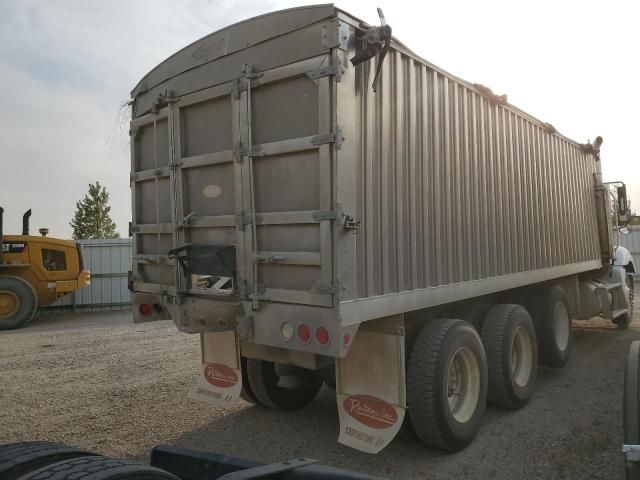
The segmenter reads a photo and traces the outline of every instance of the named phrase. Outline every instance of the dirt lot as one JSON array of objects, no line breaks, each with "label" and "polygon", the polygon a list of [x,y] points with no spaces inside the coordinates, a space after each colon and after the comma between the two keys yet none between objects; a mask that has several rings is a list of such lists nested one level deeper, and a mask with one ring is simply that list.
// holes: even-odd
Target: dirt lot
[{"label": "dirt lot", "polygon": [[198,337],[177,332],[170,321],[133,326],[128,312],[41,317],[26,329],[0,333],[0,443],[31,439],[45,439],[73,444],[111,455],[146,459],[151,445],[165,443],[210,450],[266,462],[303,455],[330,464],[392,478],[412,479],[479,478],[506,479],[523,478],[624,479],[621,422],[623,367],[630,341],[640,338],[640,319],[637,314],[631,330],[618,332],[606,322],[579,322],[574,331],[574,355],[563,371],[540,370],[537,390],[529,406],[515,413],[489,408],[481,431],[472,446],[457,454],[443,454],[400,436],[378,456],[370,456],[336,444],[338,429],[337,412],[331,390],[323,390],[315,402],[302,411],[288,414],[257,408],[241,402],[229,413],[186,399],[186,392],[196,378],[199,361]]}]

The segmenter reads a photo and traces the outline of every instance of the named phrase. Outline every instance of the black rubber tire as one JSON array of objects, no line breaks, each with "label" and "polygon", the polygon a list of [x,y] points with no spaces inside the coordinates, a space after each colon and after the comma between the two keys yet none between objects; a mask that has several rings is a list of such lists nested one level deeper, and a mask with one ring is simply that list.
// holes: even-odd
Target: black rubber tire
[{"label": "black rubber tire", "polygon": [[621,330],[627,329],[631,323],[633,318],[634,306],[634,299],[635,295],[633,274],[626,274],[626,282],[627,286],[630,290],[630,308],[628,312],[620,316],[613,320],[613,323],[616,324],[617,328]]},{"label": "black rubber tire", "polygon": [[[572,348],[572,322],[571,315],[565,292],[562,287],[555,285],[555,286],[544,288],[537,292],[529,306],[529,311],[534,322],[535,330],[538,346],[538,358],[541,365],[554,368],[561,368],[566,364],[570,357]],[[567,312],[568,332],[568,339],[564,348],[559,347],[556,340],[556,335],[554,331],[554,314],[559,303],[562,303]]]},{"label": "black rubber tire", "polygon": [[284,410],[296,410],[304,407],[315,398],[323,383],[322,379],[317,372],[303,368],[286,366],[292,372],[296,385],[292,387],[285,387],[278,385],[280,378],[277,370],[278,366],[272,362],[247,358],[247,370],[248,383],[255,397],[260,404],[266,407]]},{"label": "black rubber tire", "polygon": [[486,301],[478,301],[464,307],[457,313],[456,318],[469,322],[478,332],[480,332],[487,314],[493,305]]},{"label": "black rubber tire", "polygon": [[[630,346],[624,376],[623,407],[623,420],[624,444],[631,445],[640,445],[640,341],[633,341]],[[634,462],[626,461],[626,467],[627,479],[640,479],[640,463]]]},{"label": "black rubber tire", "polygon": [[31,284],[19,277],[8,275],[4,275],[0,277],[0,290],[7,290],[17,295],[20,301],[20,305],[17,312],[9,318],[4,319],[0,319],[0,330],[8,330],[21,328],[27,325],[35,315],[38,305],[38,299],[36,291]]},{"label": "black rubber tire", "polygon": [[[450,319],[436,319],[428,322],[419,334],[410,353],[407,371],[407,395],[408,413],[413,430],[420,440],[427,445],[450,451],[458,451],[469,445],[475,436],[482,422],[486,405],[487,383],[487,366],[485,353],[478,332],[466,321]],[[473,354],[479,366],[479,393],[475,409],[469,420],[463,423],[457,421],[453,416],[448,403],[448,381],[449,367],[454,356],[461,347],[467,347]]]},{"label": "black rubber tire", "polygon": [[0,479],[5,480],[16,480],[25,475],[31,472],[53,463],[68,459],[86,456],[97,455],[88,451],[51,442],[37,441],[8,444],[0,446]]},{"label": "black rubber tire", "polygon": [[247,373],[247,360],[245,357],[241,357],[242,384],[242,388],[241,390],[240,397],[247,402],[255,405],[262,406],[251,389]]},{"label": "black rubber tire", "polygon": [[176,476],[158,468],[132,461],[115,459],[99,456],[86,456],[62,461],[47,466],[23,476],[20,480],[180,480]]},{"label": "black rubber tire", "polygon": [[[488,369],[488,401],[495,406],[511,409],[517,409],[523,407],[532,396],[537,376],[537,344],[532,320],[526,309],[522,306],[514,304],[500,304],[491,308],[487,315],[482,329],[481,336],[486,354]],[[530,338],[529,345],[531,349],[531,368],[528,379],[524,385],[519,385],[514,378],[511,369],[514,341],[514,336],[518,328],[525,328]]]},{"label": "black rubber tire", "polygon": [[322,368],[318,370],[318,373],[327,387],[334,391],[336,390],[336,380],[335,363],[330,365]]}]

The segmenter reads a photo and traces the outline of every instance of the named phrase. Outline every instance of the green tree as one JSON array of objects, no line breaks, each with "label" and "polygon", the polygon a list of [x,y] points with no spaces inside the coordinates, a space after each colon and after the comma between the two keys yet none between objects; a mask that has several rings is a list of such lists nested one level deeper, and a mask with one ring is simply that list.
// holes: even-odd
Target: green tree
[{"label": "green tree", "polygon": [[105,187],[101,186],[98,181],[94,184],[89,184],[89,191],[82,200],[76,202],[76,210],[75,215],[70,225],[73,229],[73,238],[77,240],[82,239],[94,239],[119,238],[119,234],[116,230],[116,225],[110,217],[109,195]]}]

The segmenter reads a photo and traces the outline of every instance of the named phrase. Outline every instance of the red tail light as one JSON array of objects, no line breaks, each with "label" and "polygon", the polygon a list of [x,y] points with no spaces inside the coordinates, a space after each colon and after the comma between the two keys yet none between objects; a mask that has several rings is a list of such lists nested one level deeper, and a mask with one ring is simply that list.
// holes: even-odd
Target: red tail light
[{"label": "red tail light", "polygon": [[311,335],[311,331],[308,325],[304,324],[300,324],[297,329],[297,333],[299,340],[303,343],[307,343],[310,341]]},{"label": "red tail light", "polygon": [[144,316],[148,316],[152,314],[154,310],[153,305],[144,303],[139,306],[139,310],[140,314]]},{"label": "red tail light", "polygon": [[330,340],[330,334],[326,327],[321,326],[316,329],[315,333],[315,337],[317,342],[320,346],[325,346],[329,344]]}]

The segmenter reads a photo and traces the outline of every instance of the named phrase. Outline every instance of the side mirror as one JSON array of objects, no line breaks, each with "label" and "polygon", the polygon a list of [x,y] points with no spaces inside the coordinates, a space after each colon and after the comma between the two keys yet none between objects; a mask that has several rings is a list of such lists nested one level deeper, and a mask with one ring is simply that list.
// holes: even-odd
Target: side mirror
[{"label": "side mirror", "polygon": [[617,212],[619,224],[625,224],[628,222],[629,216],[628,214],[629,212],[628,202],[626,190],[626,185],[622,185],[617,187]]}]

